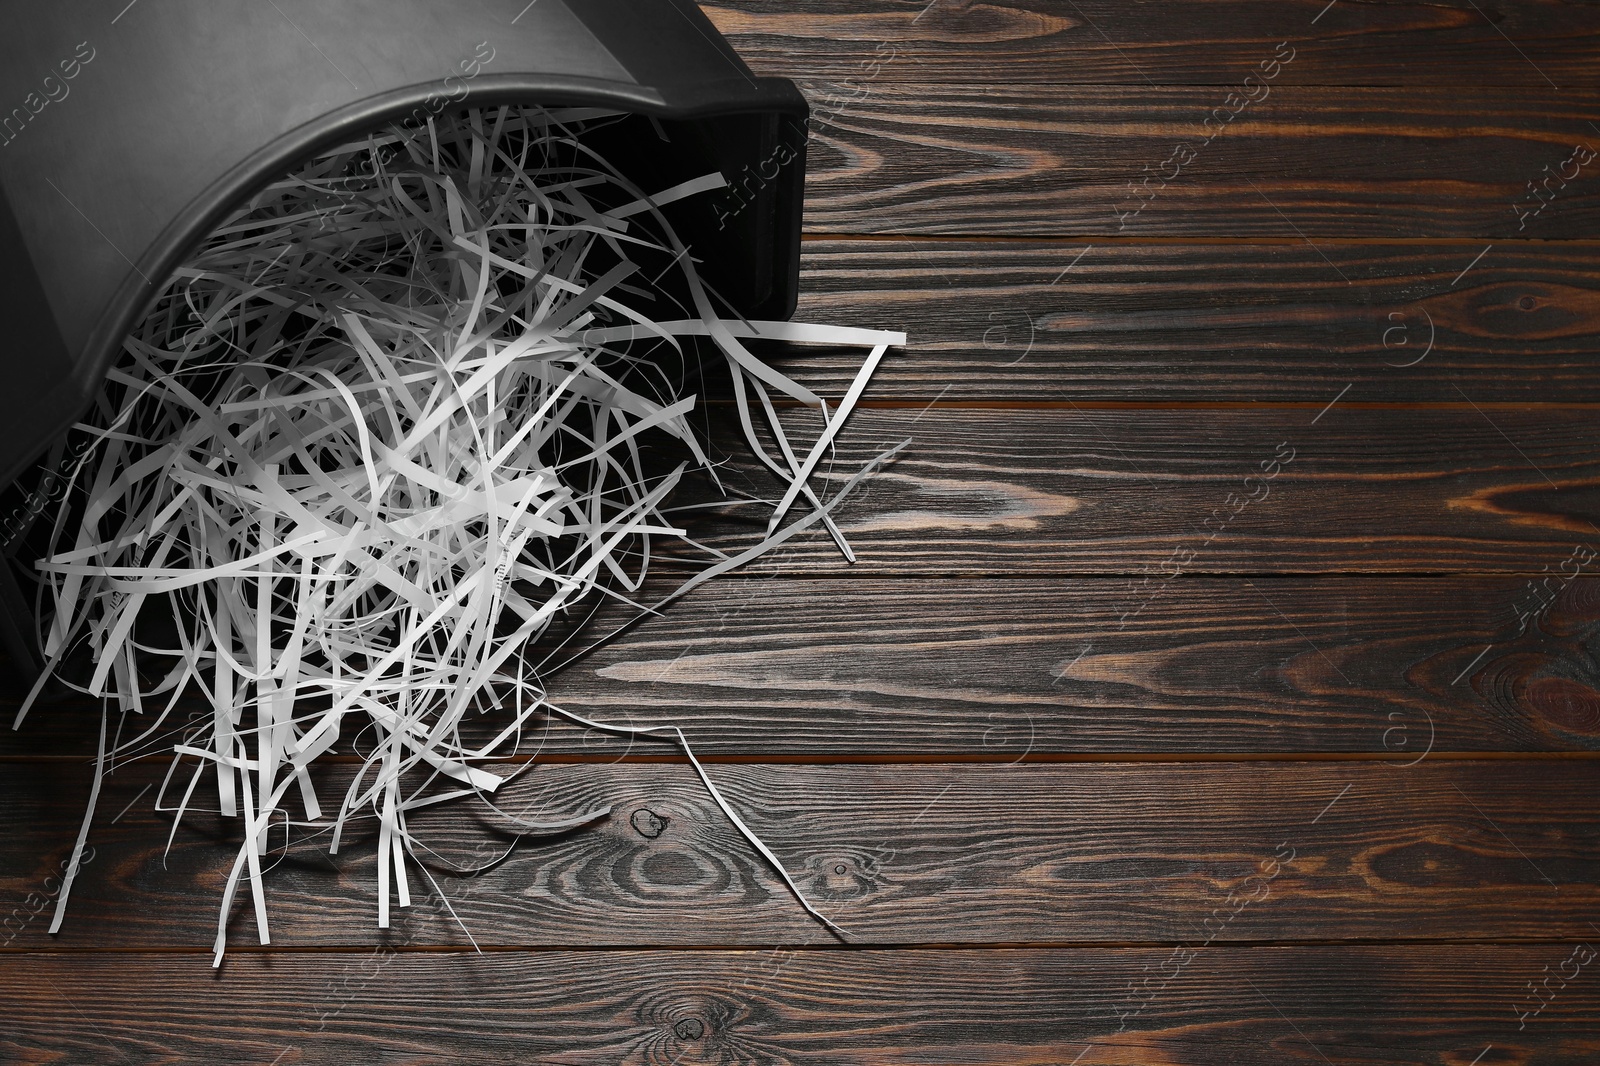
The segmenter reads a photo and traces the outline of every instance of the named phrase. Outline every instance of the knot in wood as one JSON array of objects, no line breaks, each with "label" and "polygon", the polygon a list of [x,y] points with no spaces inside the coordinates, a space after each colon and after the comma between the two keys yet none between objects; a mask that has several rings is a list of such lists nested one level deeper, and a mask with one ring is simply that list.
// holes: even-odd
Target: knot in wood
[{"label": "knot in wood", "polygon": [[631,825],[642,836],[649,839],[655,839],[660,835],[670,820],[667,816],[658,814],[648,808],[641,807],[633,812],[630,819]]}]

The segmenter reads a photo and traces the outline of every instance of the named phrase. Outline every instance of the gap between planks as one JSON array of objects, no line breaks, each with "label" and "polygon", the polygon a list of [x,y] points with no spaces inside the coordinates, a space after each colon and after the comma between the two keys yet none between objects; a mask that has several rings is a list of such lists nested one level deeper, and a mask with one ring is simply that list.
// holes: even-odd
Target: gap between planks
[{"label": "gap between planks", "polygon": [[[871,234],[825,231],[807,231],[802,234],[802,243],[966,243],[1003,245],[1026,244],[1082,244],[1130,246],[1191,245],[1298,247],[1306,243],[1303,238],[1270,236],[1126,235],[1093,232],[1085,234],[1058,233],[1024,234],[921,234],[895,233]],[[1325,245],[1348,246],[1413,246],[1479,248],[1490,241],[1482,237],[1387,237],[1375,236],[1329,237],[1325,235],[1319,238]],[[1600,238],[1578,237],[1568,239],[1503,237],[1491,242],[1498,247],[1536,249],[1543,247],[1567,248],[1600,246]]]},{"label": "gap between planks", "polygon": [[[658,942],[606,945],[571,945],[441,944],[285,945],[237,944],[228,947],[228,955],[311,956],[369,955],[380,950],[414,955],[469,954],[526,954],[581,953],[598,955],[647,951],[750,954],[779,949],[789,952],[823,953],[840,951],[881,954],[900,951],[929,951],[977,953],[1044,950],[1063,951],[1138,950],[1203,945],[1203,937],[1189,940],[1159,939],[1123,941],[1065,941],[1047,940],[985,943],[918,941],[842,944],[811,941],[794,943],[662,945]],[[1444,947],[1509,947],[1588,943],[1592,938],[1577,934],[1531,938],[1377,938],[1371,937],[1234,940],[1206,945],[1206,951],[1364,946],[1437,948]],[[62,945],[43,952],[37,949],[0,947],[0,958],[27,956],[212,956],[212,947],[164,946],[115,946],[95,947]]]},{"label": "gap between planks", "polygon": [[[959,753],[846,753],[832,754],[758,753],[696,754],[699,763],[735,765],[888,765],[911,766],[923,765],[1114,764],[1245,763],[1416,763],[1415,753],[1353,752],[1031,752],[1024,756]],[[1600,762],[1600,750],[1563,751],[1431,751],[1427,755],[1428,762]],[[515,765],[533,762],[550,765],[621,764],[648,765],[689,763],[681,755],[587,755],[580,753],[546,753],[499,757],[489,761],[496,764]],[[21,755],[0,753],[0,765],[93,764],[95,758],[78,755]],[[327,753],[322,759],[329,765],[362,765],[366,760],[356,755]],[[160,751],[115,763],[118,768],[138,762],[170,756]]]}]

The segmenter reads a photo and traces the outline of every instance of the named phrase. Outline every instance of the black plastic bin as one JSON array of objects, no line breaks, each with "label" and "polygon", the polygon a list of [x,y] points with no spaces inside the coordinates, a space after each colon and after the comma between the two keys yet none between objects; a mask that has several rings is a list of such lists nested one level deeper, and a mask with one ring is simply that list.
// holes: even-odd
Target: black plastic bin
[{"label": "black plastic bin", "polygon": [[[647,151],[609,159],[646,192],[716,169],[738,186],[725,197],[691,197],[666,212],[716,290],[747,318],[788,318],[796,304],[807,104],[790,80],[755,77],[691,0],[536,0],[520,10],[518,0],[134,0],[99,3],[9,5],[0,16],[0,342],[0,486],[10,485],[53,445],[93,399],[126,334],[177,267],[237,203],[316,152],[394,122],[452,107],[509,104],[602,106],[646,115],[666,137],[649,139]],[[0,636],[26,667],[39,664],[21,623],[30,616],[8,566],[0,566]]]}]

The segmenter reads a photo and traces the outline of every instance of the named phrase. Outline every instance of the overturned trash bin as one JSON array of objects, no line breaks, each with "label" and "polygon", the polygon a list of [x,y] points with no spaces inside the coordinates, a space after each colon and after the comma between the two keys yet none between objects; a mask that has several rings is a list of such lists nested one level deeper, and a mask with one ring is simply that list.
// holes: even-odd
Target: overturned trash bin
[{"label": "overturned trash bin", "polygon": [[[0,346],[8,387],[0,392],[0,485],[10,485],[55,444],[54,462],[0,511],[0,542],[15,548],[74,457],[62,451],[62,434],[92,401],[129,331],[175,269],[241,201],[318,152],[394,123],[418,123],[465,106],[530,105],[616,109],[636,117],[595,137],[597,151],[637,186],[651,193],[706,173],[761,176],[730,197],[691,197],[663,208],[709,284],[744,318],[781,319],[792,315],[796,298],[807,104],[790,80],[755,77],[691,0],[537,0],[512,18],[504,4],[431,0],[213,1],[205,4],[131,4],[115,18],[89,20],[77,5],[38,5],[12,13],[0,45],[0,101],[16,105],[0,118],[0,316],[8,325]],[[39,653],[19,632],[30,613],[8,573],[3,592],[7,651],[36,668]]]}]

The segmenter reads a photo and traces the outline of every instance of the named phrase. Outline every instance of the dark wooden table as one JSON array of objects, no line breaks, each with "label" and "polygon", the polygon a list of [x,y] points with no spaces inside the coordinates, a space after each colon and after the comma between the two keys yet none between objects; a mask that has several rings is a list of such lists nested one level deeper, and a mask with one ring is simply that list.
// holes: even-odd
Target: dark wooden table
[{"label": "dark wooden table", "polygon": [[[617,721],[682,723],[722,789],[854,944],[843,948],[804,914],[671,754],[557,729],[505,809],[557,811],[614,803],[608,822],[552,841],[526,841],[488,875],[445,880],[382,935],[374,927],[372,840],[329,860],[311,844],[291,849],[271,876],[272,947],[260,948],[241,908],[221,975],[207,957],[234,827],[187,822],[163,859],[168,822],[149,809],[163,761],[125,762],[108,778],[65,932],[47,937],[49,891],[81,819],[93,742],[84,715],[60,708],[5,741],[0,878],[10,914],[0,963],[3,1063],[348,1063],[1375,1064],[1570,1066],[1600,1062],[1600,773],[1600,373],[1600,5],[1549,0],[795,0],[720,0],[706,9],[759,72],[796,77],[814,102],[801,319],[907,329],[913,341],[886,363],[840,454],[857,459],[906,436],[914,443],[843,515],[861,561],[849,568],[816,536],[693,596],[556,682],[557,701]],[[441,853],[463,863],[497,853],[509,839],[493,811],[458,806],[422,827]],[[822,353],[786,365],[837,396],[850,365]]]}]

